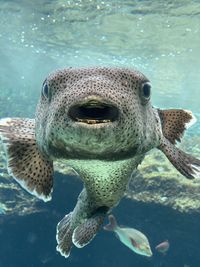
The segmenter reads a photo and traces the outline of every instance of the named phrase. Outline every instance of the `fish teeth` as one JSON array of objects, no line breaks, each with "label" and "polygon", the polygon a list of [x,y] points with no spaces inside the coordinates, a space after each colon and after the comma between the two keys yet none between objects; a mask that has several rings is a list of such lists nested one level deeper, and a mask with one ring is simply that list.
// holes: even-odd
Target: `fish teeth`
[{"label": "fish teeth", "polygon": [[102,120],[88,119],[81,119],[77,118],[75,119],[79,122],[88,123],[86,124],[91,124],[106,123],[111,122],[111,120],[104,120],[106,119]]}]

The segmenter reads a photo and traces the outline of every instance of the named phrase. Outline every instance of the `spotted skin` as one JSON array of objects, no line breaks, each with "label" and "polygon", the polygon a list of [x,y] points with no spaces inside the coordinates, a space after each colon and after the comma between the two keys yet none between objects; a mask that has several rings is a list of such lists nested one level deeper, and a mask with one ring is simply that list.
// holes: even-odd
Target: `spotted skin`
[{"label": "spotted skin", "polygon": [[188,178],[193,178],[199,173],[200,161],[176,148],[175,143],[180,140],[187,125],[193,121],[192,112],[180,110],[158,110],[151,105],[149,80],[139,71],[122,68],[90,67],[92,68],[70,68],[56,71],[48,76],[44,82],[37,108],[35,120],[31,119],[8,118],[0,120],[0,136],[5,145],[10,173],[20,184],[30,192],[45,201],[50,199],[53,186],[53,161],[62,158],[79,174],[83,182],[83,189],[78,198],[74,210],[64,217],[57,226],[57,249],[64,257],[69,257],[72,246],[82,247],[92,240],[101,226],[105,217],[119,202],[123,196],[132,173],[142,161],[146,152],[156,147],[162,151],[179,171]]},{"label": "spotted skin", "polygon": [[101,215],[95,215],[95,216],[90,218],[80,225],[76,227],[74,231],[73,232],[72,241],[73,239],[73,244],[79,248],[81,248],[90,243],[93,238],[94,238],[101,226],[104,220],[104,216],[100,214]]},{"label": "spotted skin", "polygon": [[[71,226],[72,212],[71,212],[65,216],[58,224],[57,226],[57,230],[56,239],[58,244],[59,244],[56,249],[65,257],[67,257],[70,255],[70,251],[72,247],[72,241],[71,243],[73,231],[71,228]],[[62,251],[61,252],[60,247],[62,247]]]},{"label": "spotted skin", "polygon": [[183,110],[179,110],[175,109],[176,110],[158,110],[159,115],[161,120],[162,126],[162,128],[165,134],[165,137],[173,144],[175,144],[177,140],[178,141],[180,142],[184,131],[187,127],[187,125],[193,118],[193,116],[191,112]]},{"label": "spotted skin", "polygon": [[[46,83],[49,89],[49,97],[41,96],[37,110],[36,119],[36,137],[38,144],[44,151],[47,155],[64,158],[94,159],[95,158],[108,160],[113,159],[122,159],[137,153],[137,149],[146,151],[147,147],[149,148],[153,147],[152,142],[152,136],[156,144],[159,144],[159,137],[155,130],[156,125],[154,113],[149,101],[144,105],[145,100],[141,94],[141,87],[143,83],[148,82],[147,78],[139,72],[126,69],[92,68],[73,69],[60,70],[52,74],[47,78]],[[102,99],[117,106],[120,111],[119,120],[106,127],[98,125],[91,127],[80,127],[72,121],[67,115],[70,107],[79,100],[86,99],[95,99]]]},{"label": "spotted skin", "polygon": [[190,179],[193,179],[195,176],[199,178],[200,170],[200,161],[194,157],[184,152],[171,144],[167,139],[163,139],[163,141],[159,148],[162,150],[169,160],[176,168],[181,174]]},{"label": "spotted skin", "polygon": [[45,201],[51,200],[51,196],[53,184],[53,162],[45,157],[39,150],[35,138],[35,120],[31,119],[26,119],[14,118],[16,119],[1,120],[0,131],[2,135],[2,139],[6,149],[8,162],[8,168],[9,174],[13,176],[20,184],[24,188],[28,191],[35,194],[36,196]]}]

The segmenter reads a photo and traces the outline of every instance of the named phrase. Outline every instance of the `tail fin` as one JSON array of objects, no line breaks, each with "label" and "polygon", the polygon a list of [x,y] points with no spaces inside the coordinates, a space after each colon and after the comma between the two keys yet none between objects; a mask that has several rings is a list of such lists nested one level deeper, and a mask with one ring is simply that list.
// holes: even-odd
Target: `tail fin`
[{"label": "tail fin", "polygon": [[87,219],[83,223],[79,225],[74,229],[74,226],[72,218],[73,212],[68,213],[70,214],[65,215],[65,217],[58,223],[57,228],[57,232],[56,236],[57,244],[58,244],[56,248],[59,253],[66,258],[70,257],[70,252],[73,245],[73,243],[76,247],[81,248],[90,243],[97,233],[103,223],[105,216],[104,214],[99,214]]},{"label": "tail fin", "polygon": [[72,239],[73,243],[76,247],[81,248],[90,243],[97,233],[103,223],[105,216],[104,214],[98,214],[88,219],[83,223],[77,227],[75,229],[73,233]]},{"label": "tail fin", "polygon": [[68,213],[70,214],[65,215],[65,217],[59,222],[57,226],[57,230],[56,239],[58,244],[56,248],[57,251],[61,253],[60,254],[66,258],[69,257],[72,246],[72,239],[73,229],[71,226],[71,222],[72,212]]},{"label": "tail fin", "polygon": [[114,216],[115,215],[110,215],[108,216],[109,222],[110,223],[104,226],[104,230],[109,231],[115,231],[115,230],[117,226],[117,222]]}]

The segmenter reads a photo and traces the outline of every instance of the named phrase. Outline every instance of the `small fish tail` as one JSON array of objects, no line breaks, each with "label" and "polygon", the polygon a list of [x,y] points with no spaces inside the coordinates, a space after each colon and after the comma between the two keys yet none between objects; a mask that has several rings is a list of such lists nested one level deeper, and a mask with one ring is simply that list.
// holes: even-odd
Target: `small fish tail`
[{"label": "small fish tail", "polygon": [[109,231],[114,231],[115,230],[117,226],[117,222],[114,216],[114,214],[113,216],[112,214],[108,216],[109,222],[110,223],[104,226],[104,230]]}]

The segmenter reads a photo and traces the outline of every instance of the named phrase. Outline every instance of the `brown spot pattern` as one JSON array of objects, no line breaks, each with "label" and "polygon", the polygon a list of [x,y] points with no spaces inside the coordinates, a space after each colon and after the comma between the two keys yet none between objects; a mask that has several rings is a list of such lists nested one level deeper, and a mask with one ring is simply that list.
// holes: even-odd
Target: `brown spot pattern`
[{"label": "brown spot pattern", "polygon": [[184,152],[172,144],[166,139],[163,139],[163,141],[159,148],[160,148],[177,170],[183,175],[189,179],[191,179],[195,178],[195,172],[197,172],[198,173],[200,169],[200,160]]},{"label": "brown spot pattern", "polygon": [[161,120],[163,133],[166,138],[173,144],[177,143],[176,142],[176,141],[180,142],[184,132],[186,128],[186,124],[190,122],[192,119],[193,118],[191,113],[189,111],[178,109],[162,110],[158,109],[158,112]]},{"label": "brown spot pattern", "polygon": [[57,228],[57,233],[56,237],[58,245],[57,246],[57,250],[67,257],[69,256],[72,245],[72,240],[73,228],[71,228],[71,224],[72,212],[71,212],[68,214],[58,223]]},{"label": "brown spot pattern", "polygon": [[24,119],[19,119],[17,118],[15,119],[8,120],[7,124],[0,126],[0,132],[3,137],[3,141],[5,145],[8,159],[8,168],[11,175],[24,187],[29,191],[36,195],[40,198],[45,199],[50,197],[53,185],[53,163],[45,158],[40,152],[36,144],[35,137],[35,124],[34,120]]},{"label": "brown spot pattern", "polygon": [[80,225],[74,230],[73,237],[73,243],[78,247],[82,247],[88,244],[95,236],[99,230],[103,223],[105,216],[103,216],[99,215],[88,219],[86,222]]}]

